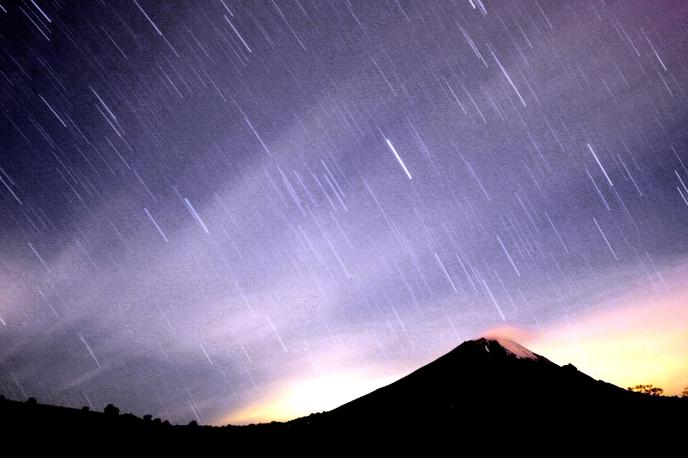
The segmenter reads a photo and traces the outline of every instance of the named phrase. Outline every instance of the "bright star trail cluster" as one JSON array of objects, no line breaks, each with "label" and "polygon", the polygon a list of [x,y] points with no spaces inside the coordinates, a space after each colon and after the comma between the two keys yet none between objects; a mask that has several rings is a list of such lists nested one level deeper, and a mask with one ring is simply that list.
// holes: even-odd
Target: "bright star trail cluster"
[{"label": "bright star trail cluster", "polygon": [[178,422],[214,423],[251,402],[279,391],[282,381],[342,371],[392,373],[420,364],[484,330],[505,324],[536,328],[568,320],[634,288],[657,294],[671,290],[668,271],[685,264],[688,253],[688,103],[688,4],[681,1],[408,0],[114,1],[0,0],[0,393],[15,400],[33,396],[46,403],[101,409],[109,402],[138,415],[149,413]]}]

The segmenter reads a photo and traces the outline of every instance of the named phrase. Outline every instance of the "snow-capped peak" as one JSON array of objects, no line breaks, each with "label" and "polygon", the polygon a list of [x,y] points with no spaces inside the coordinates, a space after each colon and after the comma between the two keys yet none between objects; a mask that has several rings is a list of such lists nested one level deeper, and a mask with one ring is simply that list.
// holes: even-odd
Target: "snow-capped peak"
[{"label": "snow-capped peak", "polygon": [[506,339],[502,338],[491,338],[488,340],[492,340],[497,343],[508,352],[512,354],[518,358],[525,359],[530,359],[537,360],[538,356],[526,348],[519,344],[511,340]]}]

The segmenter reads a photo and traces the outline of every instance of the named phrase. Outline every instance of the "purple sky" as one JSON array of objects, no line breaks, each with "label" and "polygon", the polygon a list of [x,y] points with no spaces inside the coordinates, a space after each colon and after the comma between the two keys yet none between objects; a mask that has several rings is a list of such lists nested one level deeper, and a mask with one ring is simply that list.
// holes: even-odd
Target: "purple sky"
[{"label": "purple sky", "polygon": [[215,422],[296,380],[341,373],[399,375],[491,327],[506,325],[545,329],[625,294],[631,287],[666,294],[665,273],[685,265],[688,248],[687,89],[688,5],[681,1],[328,1],[314,0],[157,2],[149,0],[95,1],[0,1],[0,394],[16,399],[34,396],[43,402],[100,409],[110,402],[139,415],[149,413],[178,422]]}]

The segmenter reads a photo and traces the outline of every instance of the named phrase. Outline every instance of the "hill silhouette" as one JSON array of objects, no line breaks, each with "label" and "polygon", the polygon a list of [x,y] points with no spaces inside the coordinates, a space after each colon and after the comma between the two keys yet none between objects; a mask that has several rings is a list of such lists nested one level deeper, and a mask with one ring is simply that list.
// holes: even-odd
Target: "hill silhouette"
[{"label": "hill silhouette", "polygon": [[560,366],[512,341],[482,338],[465,342],[450,352],[393,383],[327,412],[317,413],[287,422],[244,426],[209,427],[193,424],[181,426],[148,417],[143,419],[130,414],[120,415],[115,407],[108,407],[105,413],[7,400],[0,401],[0,429],[12,438],[12,432],[39,437],[84,438],[93,441],[110,442],[117,438],[151,441],[168,444],[185,443],[250,445],[254,451],[267,451],[286,444],[302,441],[313,445],[349,438],[413,441],[431,437],[435,443],[465,442],[472,443],[492,437],[528,437],[602,440],[624,437],[626,441],[646,437],[631,433],[641,425],[652,426],[652,431],[668,435],[685,428],[688,406],[686,399],[653,396],[632,392],[590,377],[570,365]]}]

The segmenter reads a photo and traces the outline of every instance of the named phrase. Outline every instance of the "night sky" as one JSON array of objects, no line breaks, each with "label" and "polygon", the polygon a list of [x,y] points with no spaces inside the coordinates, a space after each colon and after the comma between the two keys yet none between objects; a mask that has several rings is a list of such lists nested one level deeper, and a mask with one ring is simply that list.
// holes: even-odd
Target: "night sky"
[{"label": "night sky", "polygon": [[259,399],[270,399],[301,380],[329,380],[331,388],[396,377],[497,325],[541,330],[626,300],[630,291],[667,295],[688,261],[688,4],[682,1],[419,0],[125,1],[0,0],[0,393],[14,400],[34,396],[42,402],[101,410],[109,401],[138,416],[148,413],[178,422],[220,423]]}]

